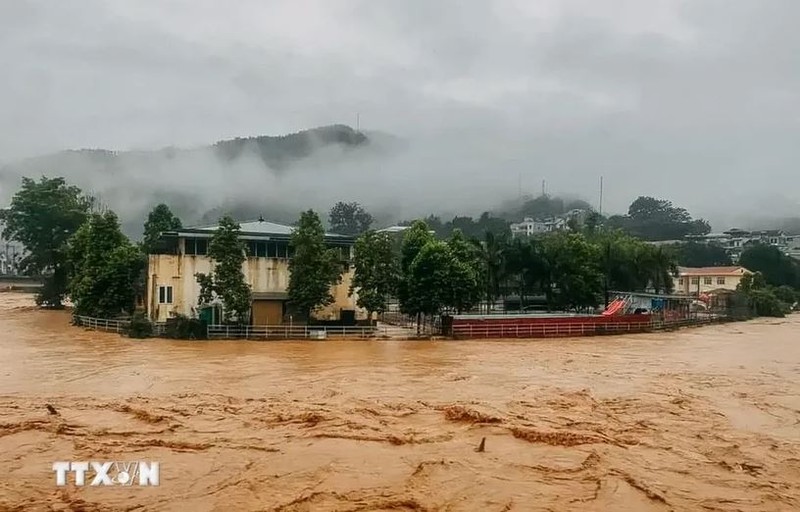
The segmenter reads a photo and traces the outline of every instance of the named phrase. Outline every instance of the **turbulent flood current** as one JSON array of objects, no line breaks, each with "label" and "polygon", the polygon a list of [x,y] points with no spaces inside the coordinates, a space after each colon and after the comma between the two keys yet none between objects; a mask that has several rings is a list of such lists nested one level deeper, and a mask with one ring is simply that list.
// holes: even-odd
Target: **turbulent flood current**
[{"label": "turbulent flood current", "polygon": [[[71,326],[68,312],[36,310],[29,295],[0,293],[0,510],[352,511],[373,510],[444,511],[610,510],[619,511],[682,510],[769,511],[800,510],[800,316],[647,335],[551,340],[228,342],[137,341]],[[53,461],[160,461],[159,487],[56,487]],[[485,437],[485,451],[476,450]]]}]

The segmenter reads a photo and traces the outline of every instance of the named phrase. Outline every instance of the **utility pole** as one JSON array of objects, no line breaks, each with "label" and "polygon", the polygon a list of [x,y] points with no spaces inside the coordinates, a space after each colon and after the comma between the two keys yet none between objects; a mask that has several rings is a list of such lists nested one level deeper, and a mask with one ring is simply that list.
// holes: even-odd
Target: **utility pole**
[{"label": "utility pole", "polygon": [[546,195],[546,180],[543,179],[542,182],[542,190],[541,195],[544,196]]},{"label": "utility pole", "polygon": [[356,116],[356,131],[360,133],[360,113],[357,113]]},{"label": "utility pole", "polygon": [[598,212],[601,216],[602,215],[603,203],[603,176],[600,176],[600,184],[599,199],[599,203]]},{"label": "utility pole", "polygon": [[522,196],[522,172],[520,169],[518,176],[518,198],[521,202]]}]

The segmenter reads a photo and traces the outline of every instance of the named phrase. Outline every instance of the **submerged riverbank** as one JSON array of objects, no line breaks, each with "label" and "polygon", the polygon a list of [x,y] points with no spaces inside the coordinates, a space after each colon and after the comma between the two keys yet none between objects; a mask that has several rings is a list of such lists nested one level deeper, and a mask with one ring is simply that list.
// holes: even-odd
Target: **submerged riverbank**
[{"label": "submerged riverbank", "polygon": [[[670,333],[566,339],[435,342],[357,341],[247,343],[166,341],[149,344],[69,326],[68,312],[35,310],[29,296],[0,293],[0,453],[0,509],[23,510],[75,509],[108,510],[140,506],[142,510],[638,510],[792,510],[800,507],[800,355],[799,317],[728,324]],[[153,488],[57,488],[51,467],[53,460],[160,460],[161,486]],[[57,416],[47,414],[47,402],[59,410]],[[474,451],[485,436],[486,452]]]}]

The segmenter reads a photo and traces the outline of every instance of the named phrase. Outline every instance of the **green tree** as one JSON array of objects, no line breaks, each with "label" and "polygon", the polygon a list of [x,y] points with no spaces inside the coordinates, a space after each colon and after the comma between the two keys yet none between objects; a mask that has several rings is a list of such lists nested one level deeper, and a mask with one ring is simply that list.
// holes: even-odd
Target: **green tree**
[{"label": "green tree", "polygon": [[419,252],[414,259],[409,268],[408,285],[415,309],[414,313],[425,315],[436,315],[453,300],[453,295],[451,277],[455,261],[446,243],[434,240],[427,243]]},{"label": "green tree", "polygon": [[641,244],[637,247],[637,255],[636,257],[640,274],[647,285],[651,286],[656,293],[671,292],[674,285],[672,277],[677,270],[674,257],[667,248]]},{"label": "green tree", "polygon": [[520,300],[519,309],[525,308],[526,296],[534,292],[537,285],[541,285],[542,280],[546,277],[545,264],[542,258],[542,245],[539,239],[533,238],[517,238],[512,241],[505,254],[505,260],[507,275],[512,287],[516,288]]},{"label": "green tree", "polygon": [[76,314],[105,318],[113,318],[121,314],[133,314],[136,298],[142,289],[139,277],[146,264],[145,255],[121,233],[118,217],[111,210],[101,214],[97,213],[92,215],[69,240],[67,254],[71,263],[70,269],[69,294],[74,304]]},{"label": "green tree", "polygon": [[752,290],[748,295],[751,310],[758,316],[775,317],[784,317],[789,311],[789,306],[780,300],[775,294],[772,289],[762,289]]},{"label": "green tree", "polygon": [[776,297],[783,302],[789,306],[794,306],[800,299],[800,292],[787,285],[776,287],[773,291]]},{"label": "green tree", "polygon": [[331,226],[331,230],[336,233],[345,235],[356,236],[369,230],[374,218],[357,202],[337,202],[331,209],[329,215],[329,222]]},{"label": "green tree", "polygon": [[630,205],[627,216],[612,216],[607,221],[607,225],[612,228],[622,229],[629,234],[643,239],[656,241],[681,239],[687,235],[700,235],[710,233],[710,225],[703,219],[693,220],[687,210],[673,205],[670,201],[646,196],[640,196]]},{"label": "green tree", "polygon": [[416,288],[412,289],[412,283],[413,277],[411,273],[411,267],[414,261],[424,246],[435,240],[429,229],[428,225],[423,221],[416,221],[404,233],[401,247],[400,262],[401,278],[398,289],[398,298],[400,302],[401,311],[406,314],[415,315],[419,316],[423,311],[419,301],[419,297],[414,295]]},{"label": "green tree", "polygon": [[323,227],[318,215],[312,209],[302,213],[297,227],[292,234],[290,245],[294,252],[293,256],[289,263],[289,279],[288,292],[290,304],[299,312],[310,319],[311,313],[315,308],[328,305],[334,302],[334,298],[331,293],[331,287],[340,282],[343,268],[337,251],[326,247]]},{"label": "green tree", "polygon": [[471,308],[480,302],[482,291],[480,279],[480,261],[474,245],[468,241],[462,232],[456,228],[447,242],[451,257],[450,281],[448,285],[449,295],[446,299],[447,305],[460,313]]},{"label": "green tree", "polygon": [[598,247],[588,242],[581,234],[558,233],[544,239],[544,254],[548,276],[545,291],[550,307],[560,309],[590,307],[597,306],[599,298],[602,292],[602,273],[598,264],[599,260]]},{"label": "green tree", "polygon": [[240,238],[240,226],[232,217],[224,216],[220,220],[209,245],[208,254],[213,261],[213,269],[210,275],[199,273],[195,276],[201,288],[198,303],[203,304],[208,304],[219,298],[223,305],[223,318],[225,323],[235,323],[243,324],[248,322],[251,303],[251,288],[246,282],[242,267],[246,260],[245,251],[245,245]]},{"label": "green tree", "polygon": [[382,313],[386,310],[388,299],[396,294],[400,276],[399,264],[394,251],[394,241],[388,233],[378,233],[374,231],[367,231],[356,240],[354,251],[354,262],[355,270],[350,289],[350,295],[357,291],[358,295],[357,304],[368,312],[369,318],[372,319],[372,312]]},{"label": "green tree", "polygon": [[746,249],[739,258],[739,264],[751,271],[761,273],[768,284],[774,286],[786,285],[795,288],[800,288],[800,263],[780,251],[777,247],[759,244]]},{"label": "green tree", "polygon": [[63,178],[51,178],[43,177],[38,182],[29,178],[23,178],[21,188],[14,196],[10,206],[7,210],[0,212],[0,220],[4,222],[3,238],[19,242],[25,247],[26,255],[20,263],[21,270],[28,275],[41,276],[43,280],[43,286],[38,293],[36,299],[37,304],[52,307],[61,307],[68,285],[67,241],[86,220],[91,204],[89,200],[83,196],[79,188],[68,185]]},{"label": "green tree", "polygon": [[674,248],[678,265],[688,267],[729,266],[733,264],[730,257],[724,248],[716,244],[708,244],[692,242],[677,244]]},{"label": "green tree", "polygon": [[479,259],[481,262],[480,276],[484,289],[487,302],[487,308],[491,309],[495,301],[500,295],[501,282],[503,281],[505,269],[505,254],[508,247],[508,238],[495,236],[493,232],[487,232],[484,237],[483,241],[473,241],[478,251]]},{"label": "green tree", "polygon": [[144,232],[142,244],[142,249],[147,255],[156,252],[158,248],[157,243],[162,232],[178,230],[182,228],[181,220],[173,214],[169,207],[165,204],[161,203],[154,208],[149,214],[144,226]]},{"label": "green tree", "polygon": [[754,290],[766,289],[767,285],[763,275],[759,272],[754,272],[751,274],[745,274],[741,279],[736,289],[744,293],[749,293]]}]

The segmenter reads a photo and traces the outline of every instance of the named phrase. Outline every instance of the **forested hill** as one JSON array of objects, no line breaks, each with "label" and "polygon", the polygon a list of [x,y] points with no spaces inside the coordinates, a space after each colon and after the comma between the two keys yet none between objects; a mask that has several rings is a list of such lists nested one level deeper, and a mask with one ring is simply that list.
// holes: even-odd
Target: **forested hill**
[{"label": "forested hill", "polygon": [[368,137],[346,125],[332,125],[281,136],[261,136],[219,141],[213,146],[220,156],[229,160],[233,160],[248,152],[258,155],[268,166],[274,169],[282,169],[291,162],[310,156],[318,149],[331,146],[338,146],[344,149],[354,148],[369,143]]},{"label": "forested hill", "polygon": [[2,167],[4,174],[16,174],[27,171],[43,172],[53,175],[63,175],[67,177],[75,172],[94,169],[73,169],[76,165],[103,166],[109,171],[132,164],[145,164],[149,161],[177,158],[184,155],[211,150],[220,158],[227,161],[233,161],[245,155],[260,157],[266,166],[276,170],[283,170],[293,162],[312,156],[315,152],[328,148],[336,147],[346,150],[357,149],[367,145],[370,140],[368,136],[345,125],[330,125],[279,136],[260,136],[222,140],[209,146],[186,149],[170,147],[156,150],[113,151],[102,149],[90,149],[68,150],[32,158]]}]

